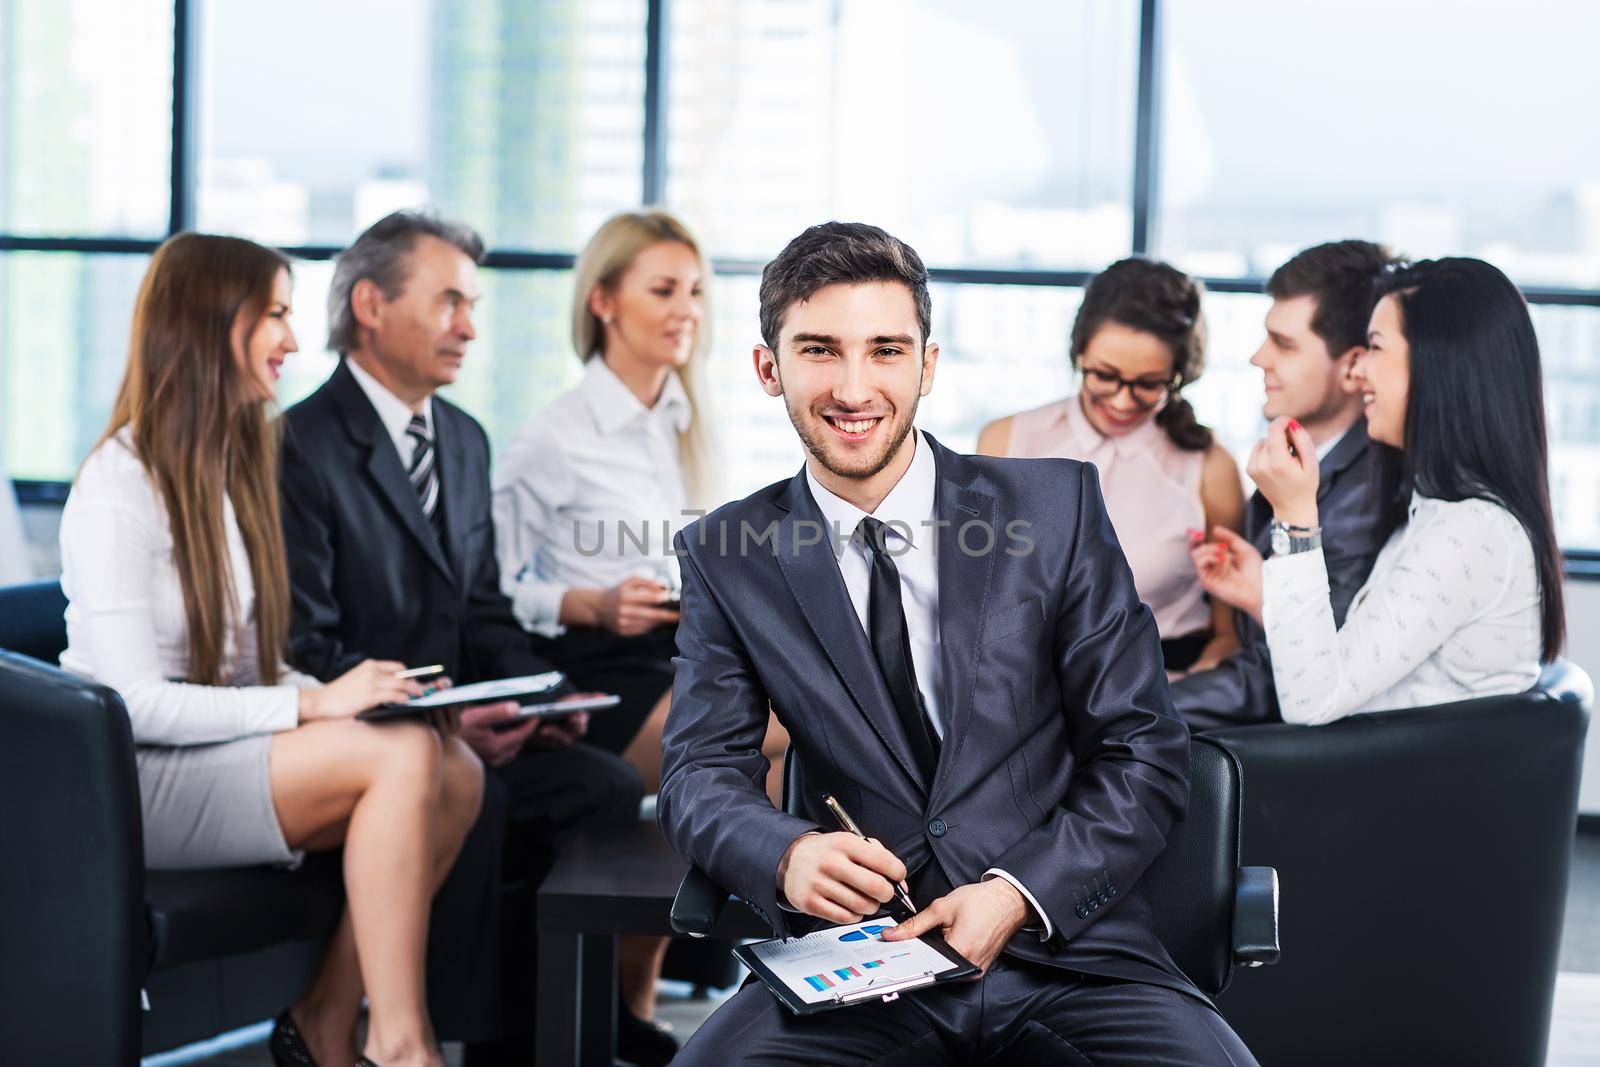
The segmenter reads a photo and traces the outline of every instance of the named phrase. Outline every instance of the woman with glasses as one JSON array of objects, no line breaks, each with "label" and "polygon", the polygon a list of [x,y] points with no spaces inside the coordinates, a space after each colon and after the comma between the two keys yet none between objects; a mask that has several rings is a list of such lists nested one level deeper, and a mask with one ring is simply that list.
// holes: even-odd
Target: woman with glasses
[{"label": "woman with glasses", "polygon": [[1169,673],[1213,667],[1238,647],[1231,607],[1221,601],[1209,602],[1190,561],[1189,547],[1217,525],[1240,530],[1246,505],[1236,462],[1198,419],[1180,390],[1199,378],[1204,366],[1205,332],[1199,283],[1165,263],[1128,257],[1109,266],[1087,285],[1071,333],[1071,360],[1083,379],[1079,393],[990,423],[979,436],[978,452],[992,456],[1073,458],[1096,465],[1109,512],[1142,599],[1154,613]]}]

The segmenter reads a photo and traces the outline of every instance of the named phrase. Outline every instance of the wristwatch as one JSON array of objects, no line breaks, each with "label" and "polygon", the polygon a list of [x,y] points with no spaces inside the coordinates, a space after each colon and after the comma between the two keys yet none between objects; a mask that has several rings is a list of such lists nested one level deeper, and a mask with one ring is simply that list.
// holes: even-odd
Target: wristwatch
[{"label": "wristwatch", "polygon": [[1282,556],[1309,551],[1320,548],[1322,528],[1318,526],[1301,526],[1285,523],[1275,519],[1271,522],[1270,535],[1273,556]]}]

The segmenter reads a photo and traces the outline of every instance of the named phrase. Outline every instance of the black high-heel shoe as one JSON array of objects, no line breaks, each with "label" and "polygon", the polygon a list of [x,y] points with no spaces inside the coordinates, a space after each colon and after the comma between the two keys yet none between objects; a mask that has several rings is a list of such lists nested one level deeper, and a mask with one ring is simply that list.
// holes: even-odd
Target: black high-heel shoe
[{"label": "black high-heel shoe", "polygon": [[286,1008],[276,1019],[268,1044],[275,1067],[316,1067],[316,1063],[289,1012]]}]

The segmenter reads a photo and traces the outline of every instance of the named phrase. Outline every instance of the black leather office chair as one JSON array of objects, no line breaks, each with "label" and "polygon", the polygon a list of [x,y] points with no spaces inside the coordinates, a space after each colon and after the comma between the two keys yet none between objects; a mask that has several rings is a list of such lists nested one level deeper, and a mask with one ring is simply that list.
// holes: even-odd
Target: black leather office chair
[{"label": "black leather office chair", "polygon": [[[129,1064],[139,1057],[270,1017],[304,989],[342,908],[342,885],[336,857],[314,857],[298,872],[261,867],[206,871],[145,872],[138,787],[129,717],[117,693],[17,652],[0,651],[0,840],[7,854],[0,866],[0,1062]],[[65,645],[61,591],[55,581],[0,588],[0,648],[19,648],[54,660]],[[147,992],[150,1011],[141,1011],[141,990]]]},{"label": "black leather office chair", "polygon": [[1244,859],[1272,860],[1293,903],[1282,921],[1286,960],[1266,979],[1244,973],[1216,1003],[1263,1065],[1539,1065],[1544,1064],[1574,833],[1584,737],[1594,690],[1580,668],[1556,663],[1528,693],[1352,718],[1317,728],[1280,725],[1234,728],[1207,736],[1236,757],[1249,784],[1244,797]]},{"label": "black leather office chair", "polygon": [[[1199,989],[1213,996],[1227,987],[1236,966],[1254,967],[1277,962],[1279,952],[1277,932],[1278,889],[1276,873],[1271,866],[1239,867],[1241,771],[1231,754],[1222,746],[1201,738],[1192,745],[1190,800],[1185,820],[1172,828],[1167,847],[1136,885],[1152,911],[1157,931],[1174,959]],[[672,908],[672,925],[680,933],[701,937],[711,930],[731,897],[699,868],[692,868],[683,880]],[[798,811],[791,785],[792,754],[785,759],[785,808]]]}]

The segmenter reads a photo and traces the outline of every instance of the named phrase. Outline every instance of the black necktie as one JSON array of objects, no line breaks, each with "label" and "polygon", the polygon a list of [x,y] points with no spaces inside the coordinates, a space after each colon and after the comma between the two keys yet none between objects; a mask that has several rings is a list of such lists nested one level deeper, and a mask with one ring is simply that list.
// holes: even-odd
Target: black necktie
[{"label": "black necktie", "polygon": [[419,412],[412,416],[406,432],[413,439],[414,449],[408,473],[408,477],[422,510],[439,541],[443,546],[442,517],[439,507],[440,484],[435,461],[436,457],[433,440],[427,422]]},{"label": "black necktie", "polygon": [[868,516],[862,519],[858,528],[870,557],[869,630],[874,653],[913,753],[926,783],[931,784],[937,763],[939,739],[928,718],[917,684],[906,619],[902,601],[899,571],[891,554],[886,550],[887,538],[892,531],[877,519]]}]

